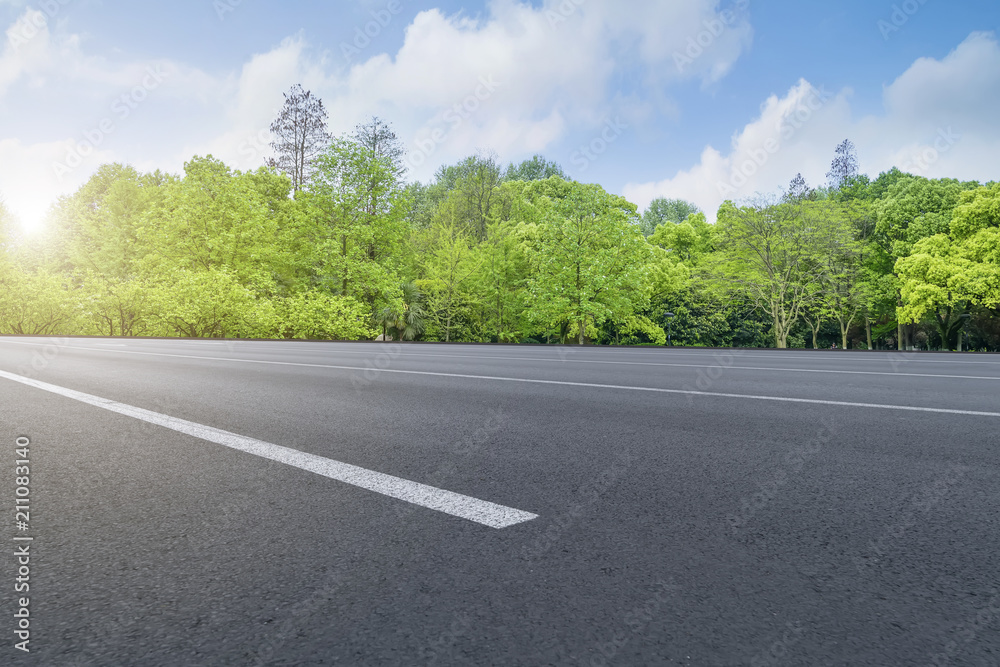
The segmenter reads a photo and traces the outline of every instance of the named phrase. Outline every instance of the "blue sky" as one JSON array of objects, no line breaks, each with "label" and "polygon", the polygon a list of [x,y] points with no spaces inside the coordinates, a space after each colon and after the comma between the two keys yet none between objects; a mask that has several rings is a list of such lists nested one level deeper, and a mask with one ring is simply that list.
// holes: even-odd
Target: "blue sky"
[{"label": "blue sky", "polygon": [[[998,179],[1000,84],[1000,5],[993,0],[956,3],[928,0],[811,3],[703,0],[422,2],[418,0],[270,3],[247,0],[181,0],[171,3],[132,3],[89,0],[0,0],[0,21],[7,37],[0,53],[0,195],[27,225],[37,224],[51,201],[78,188],[102,162],[121,161],[145,170],[181,171],[185,159],[210,153],[239,169],[257,168],[269,154],[267,129],[290,85],[301,83],[325,100],[333,132],[344,132],[374,113],[391,122],[410,151],[410,178],[427,181],[438,167],[480,150],[494,151],[504,163],[539,153],[560,163],[574,177],[626,196],[642,209],[657,195],[695,201],[712,217],[721,200],[777,190],[800,171],[814,185],[822,182],[837,143],[848,137],[857,145],[863,171],[874,174],[895,165],[931,177],[949,176],[986,181]],[[366,27],[374,35],[367,44],[354,38]]]}]

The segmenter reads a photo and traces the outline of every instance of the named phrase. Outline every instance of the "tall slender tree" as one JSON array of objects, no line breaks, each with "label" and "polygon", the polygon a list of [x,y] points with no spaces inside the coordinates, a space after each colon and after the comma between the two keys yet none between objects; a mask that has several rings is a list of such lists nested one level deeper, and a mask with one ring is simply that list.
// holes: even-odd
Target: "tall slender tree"
[{"label": "tall slender tree", "polygon": [[286,173],[291,179],[294,191],[298,192],[308,181],[314,170],[313,161],[328,147],[331,137],[327,130],[327,113],[321,99],[304,90],[300,84],[295,84],[284,96],[285,102],[279,114],[270,127],[270,131],[275,137],[271,145],[277,155],[268,160],[268,166],[274,167]]},{"label": "tall slender tree", "polygon": [[835,190],[839,190],[842,186],[858,176],[859,170],[859,164],[856,149],[854,145],[849,139],[845,139],[835,150],[835,157],[831,164],[831,169],[827,174],[831,187]]},{"label": "tall slender tree", "polygon": [[372,116],[369,120],[356,126],[353,139],[363,148],[367,150],[372,161],[384,160],[389,167],[389,170],[399,182],[405,174],[406,168],[404,160],[405,154],[405,147],[392,128],[391,124],[377,116]]},{"label": "tall slender tree", "polygon": [[486,241],[490,219],[495,214],[494,207],[501,201],[500,188],[503,183],[503,173],[494,152],[481,152],[467,158],[454,168],[448,168],[439,172],[439,182],[446,179],[451,181],[450,191],[442,204],[440,212],[454,224],[465,230],[479,242]]},{"label": "tall slender tree", "polygon": [[800,172],[792,180],[784,197],[785,201],[794,203],[803,201],[809,197],[811,190]]}]

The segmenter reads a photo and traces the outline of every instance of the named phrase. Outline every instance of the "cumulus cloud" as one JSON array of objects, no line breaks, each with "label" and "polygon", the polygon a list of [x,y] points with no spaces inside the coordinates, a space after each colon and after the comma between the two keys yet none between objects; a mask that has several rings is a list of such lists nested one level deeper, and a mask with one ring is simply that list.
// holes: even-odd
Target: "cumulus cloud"
[{"label": "cumulus cloud", "polygon": [[660,181],[628,184],[623,194],[644,209],[654,197],[684,198],[698,204],[712,219],[723,200],[745,198],[756,192],[773,192],[785,187],[799,171],[812,186],[824,184],[835,147],[845,138],[851,138],[858,150],[862,171],[874,175],[894,166],[930,178],[953,177],[969,180],[997,179],[996,156],[1000,150],[1000,128],[995,123],[996,109],[1000,108],[1000,45],[992,33],[974,33],[943,59],[920,58],[883,91],[884,113],[856,119],[851,116],[850,89],[833,94],[801,80],[782,97],[772,96],[762,105],[761,114],[733,136],[730,145],[723,151],[708,145],[697,164]]},{"label": "cumulus cloud", "polygon": [[52,63],[51,44],[46,15],[39,11],[28,9],[5,32],[6,40],[3,51],[0,55],[0,97],[2,97],[9,87],[23,76],[42,73]]},{"label": "cumulus cloud", "polygon": [[[411,178],[429,179],[440,163],[458,160],[479,148],[494,148],[508,155],[539,153],[576,130],[592,134],[614,112],[637,118],[672,106],[664,91],[675,82],[692,79],[709,85],[724,76],[748,45],[752,34],[743,0],[731,11],[720,11],[718,0],[664,3],[660,0],[633,0],[626,12],[617,4],[579,0],[546,0],[534,4],[516,0],[491,0],[482,15],[449,14],[437,9],[419,12],[406,28],[401,46],[391,54],[365,47],[348,63],[336,46],[325,52],[296,35],[249,58],[238,72],[214,74],[169,59],[119,62],[92,55],[79,36],[49,27],[50,17],[28,8],[8,31],[8,41],[0,57],[0,103],[8,102],[18,86],[34,86],[64,113],[49,124],[65,133],[34,145],[28,140],[0,144],[0,163],[24,165],[0,175],[0,187],[14,209],[35,210],[20,194],[30,181],[36,196],[49,201],[78,187],[100,162],[114,160],[175,171],[192,155],[210,153],[241,169],[257,167],[270,152],[268,129],[288,88],[298,82],[325,101],[333,133],[346,132],[373,114],[390,118],[410,153]],[[637,71],[642,83],[627,91],[617,90],[616,74]],[[134,100],[142,96],[141,107],[125,118],[113,111],[117,99]],[[140,89],[151,68],[165,75],[154,91]],[[67,173],[57,167],[69,159],[80,164]],[[86,145],[102,126],[99,145]]]},{"label": "cumulus cloud", "polygon": [[[200,70],[165,59],[112,62],[85,52],[80,36],[52,28],[61,4],[42,12],[29,7],[5,30],[6,40],[0,56],[0,102],[10,115],[21,115],[13,125],[28,134],[42,134],[38,127],[45,127],[45,139],[8,138],[0,140],[0,196],[5,197],[10,209],[27,225],[33,226],[59,196],[74,191],[99,164],[111,161],[135,161],[125,147],[143,143],[136,136],[167,138],[164,133],[151,130],[163,120],[165,104],[185,105],[195,100],[218,102],[219,84]],[[35,116],[44,114],[46,119],[34,126]]]},{"label": "cumulus cloud", "polygon": [[[458,159],[481,147],[499,147],[513,155],[543,150],[576,129],[600,127],[611,112],[619,91],[609,90],[611,78],[623,69],[639,68],[646,80],[645,90],[661,90],[664,85],[691,78],[714,82],[728,70],[749,43],[751,32],[746,16],[739,8],[721,13],[716,0],[670,3],[653,0],[636,0],[623,12],[620,6],[576,0],[546,0],[538,7],[512,0],[494,0],[486,16],[447,15],[438,9],[420,12],[406,30],[404,41],[397,53],[373,55],[330,82],[331,88],[325,95],[333,119],[350,119],[354,124],[375,111],[397,120],[398,133],[408,141],[412,177],[427,178],[433,174],[433,165]],[[636,110],[646,103],[630,100]]]}]

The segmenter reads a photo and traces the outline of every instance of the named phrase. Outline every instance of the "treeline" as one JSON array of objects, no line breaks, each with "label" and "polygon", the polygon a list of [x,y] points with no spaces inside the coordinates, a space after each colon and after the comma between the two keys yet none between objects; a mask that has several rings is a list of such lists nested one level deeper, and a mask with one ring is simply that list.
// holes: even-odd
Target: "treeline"
[{"label": "treeline", "polygon": [[[14,334],[349,339],[625,344],[665,344],[668,327],[674,344],[710,346],[908,348],[955,349],[963,332],[968,347],[995,350],[1000,346],[1000,185],[931,180],[893,170],[872,179],[859,174],[849,142],[838,148],[829,186],[811,189],[797,176],[783,197],[721,205],[714,226],[689,202],[659,199],[640,216],[634,204],[595,185],[570,181],[559,166],[541,157],[503,167],[492,154],[479,154],[440,169],[430,183],[406,183],[402,147],[388,125],[376,117],[349,135],[329,138],[320,122],[311,131],[323,141],[309,156],[281,152],[270,166],[247,172],[236,171],[210,156],[191,159],[181,175],[142,173],[122,164],[103,165],[81,189],[54,204],[44,232],[25,236],[0,207],[0,332]],[[303,146],[292,131],[286,146]]]}]

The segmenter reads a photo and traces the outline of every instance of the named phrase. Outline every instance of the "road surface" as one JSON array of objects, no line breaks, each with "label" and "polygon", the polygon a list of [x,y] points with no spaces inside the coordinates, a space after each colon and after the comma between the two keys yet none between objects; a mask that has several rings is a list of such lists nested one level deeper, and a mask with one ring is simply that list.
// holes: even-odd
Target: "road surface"
[{"label": "road surface", "polygon": [[[7,451],[0,491],[13,516],[17,437],[30,440],[30,523],[20,531],[11,515],[6,532],[3,664],[74,665],[996,665],[1000,658],[1000,356],[959,354],[308,343],[300,342],[0,338],[0,437]],[[18,609],[16,546],[30,545],[30,654],[14,648]]]}]

